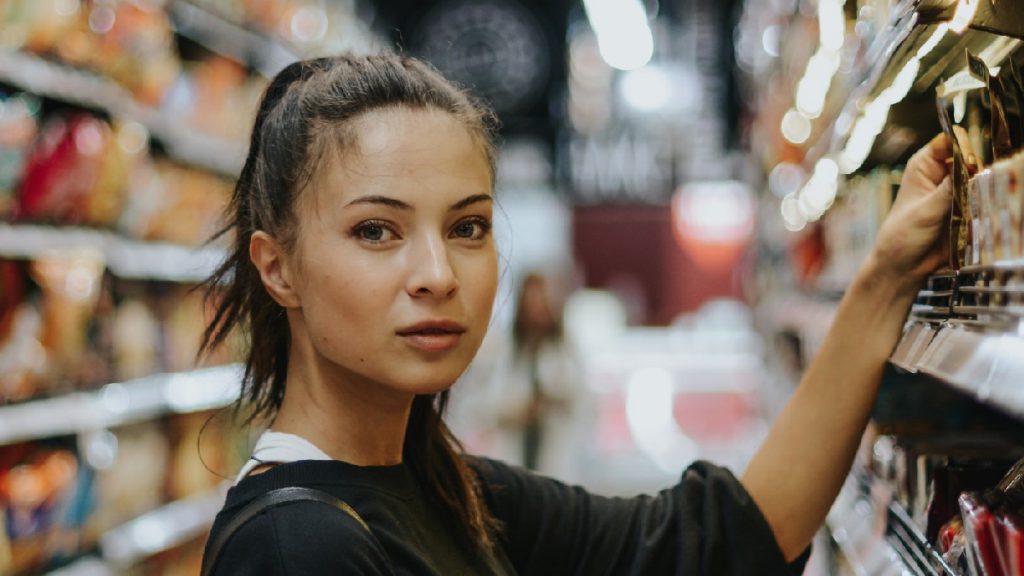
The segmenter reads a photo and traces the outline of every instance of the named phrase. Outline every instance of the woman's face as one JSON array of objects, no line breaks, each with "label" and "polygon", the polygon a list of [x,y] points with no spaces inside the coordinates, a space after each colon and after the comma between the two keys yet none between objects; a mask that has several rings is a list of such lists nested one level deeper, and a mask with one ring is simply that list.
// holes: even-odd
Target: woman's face
[{"label": "woman's face", "polygon": [[446,112],[397,108],[370,112],[353,121],[355,140],[340,157],[326,158],[296,206],[299,227],[293,256],[295,283],[307,335],[320,360],[344,377],[369,381],[398,391],[419,394],[439,392],[452,384],[465,370],[478,349],[487,328],[497,284],[497,255],[491,231],[493,197],[489,164],[481,146],[458,120]]}]

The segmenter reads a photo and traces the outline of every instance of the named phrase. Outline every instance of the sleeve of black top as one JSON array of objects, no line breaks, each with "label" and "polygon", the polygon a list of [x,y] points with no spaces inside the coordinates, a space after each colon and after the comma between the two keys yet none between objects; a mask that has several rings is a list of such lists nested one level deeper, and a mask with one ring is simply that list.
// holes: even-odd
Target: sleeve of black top
[{"label": "sleeve of black top", "polygon": [[214,571],[214,575],[319,576],[325,574],[356,574],[372,576],[393,576],[383,551],[370,534],[350,516],[329,506],[315,502],[295,502],[271,508],[261,513],[242,526],[226,544]]},{"label": "sleeve of black top", "polygon": [[706,576],[800,574],[810,552],[788,565],[763,515],[737,479],[729,471],[700,461],[686,470],[678,484],[655,495],[625,499],[602,497],[500,462],[475,458],[471,462],[481,476],[486,501],[505,528],[499,540],[520,575],[562,574],[699,575]]}]

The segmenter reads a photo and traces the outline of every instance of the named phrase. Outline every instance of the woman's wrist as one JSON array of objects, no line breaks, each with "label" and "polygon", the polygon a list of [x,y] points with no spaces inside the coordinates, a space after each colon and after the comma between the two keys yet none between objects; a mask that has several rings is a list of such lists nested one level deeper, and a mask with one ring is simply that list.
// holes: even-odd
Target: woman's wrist
[{"label": "woman's wrist", "polygon": [[872,251],[862,264],[850,286],[850,291],[857,293],[861,297],[870,299],[874,305],[892,312],[898,311],[902,316],[912,303],[924,282],[925,278],[915,271],[900,271],[895,269],[883,258],[876,251]]}]

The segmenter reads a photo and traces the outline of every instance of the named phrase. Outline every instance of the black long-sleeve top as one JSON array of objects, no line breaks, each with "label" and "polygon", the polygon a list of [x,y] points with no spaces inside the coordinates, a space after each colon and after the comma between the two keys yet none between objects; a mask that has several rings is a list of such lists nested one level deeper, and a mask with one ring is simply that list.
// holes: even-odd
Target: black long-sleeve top
[{"label": "black long-sleeve top", "polygon": [[678,484],[655,495],[627,499],[596,496],[583,490],[493,460],[470,458],[469,463],[479,475],[488,507],[503,525],[492,565],[487,565],[450,533],[436,511],[428,503],[407,466],[360,467],[337,461],[304,461],[282,464],[256,476],[250,476],[231,489],[211,531],[210,542],[245,504],[269,491],[287,486],[303,486],[321,490],[347,501],[371,528],[368,533],[353,517],[318,502],[296,502],[270,508],[251,519],[226,543],[213,574],[291,576],[340,574],[395,575],[529,574],[534,575],[749,575],[800,574],[806,558],[787,564],[763,515],[735,477],[727,470],[702,462],[687,468]]}]

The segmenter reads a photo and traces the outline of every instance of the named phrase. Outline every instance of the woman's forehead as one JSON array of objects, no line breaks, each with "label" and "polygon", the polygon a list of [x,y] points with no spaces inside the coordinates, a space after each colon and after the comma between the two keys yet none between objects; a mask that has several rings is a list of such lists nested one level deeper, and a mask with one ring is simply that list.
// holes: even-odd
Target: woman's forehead
[{"label": "woman's forehead", "polygon": [[[327,150],[313,179],[314,187],[330,195],[332,203],[351,200],[361,195],[369,194],[402,197],[409,201],[428,198],[439,194],[446,197],[468,194],[491,193],[490,165],[484,147],[456,117],[444,111],[401,108],[391,108],[369,112],[352,121],[349,145]],[[431,192],[428,197],[421,192]]]}]

